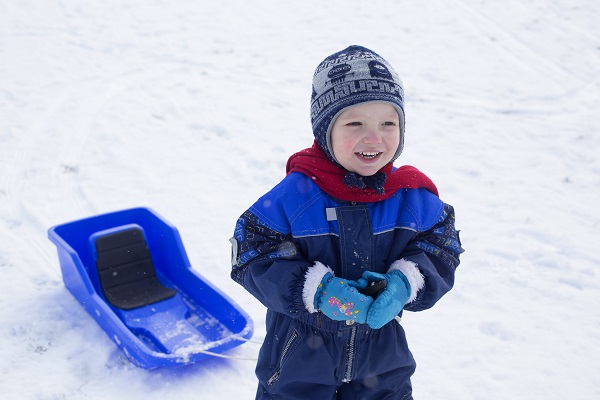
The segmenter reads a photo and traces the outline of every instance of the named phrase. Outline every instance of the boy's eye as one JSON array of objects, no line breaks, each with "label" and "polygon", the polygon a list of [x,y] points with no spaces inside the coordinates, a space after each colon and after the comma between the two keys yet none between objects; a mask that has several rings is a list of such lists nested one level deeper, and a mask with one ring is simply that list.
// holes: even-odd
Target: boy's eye
[{"label": "boy's eye", "polygon": [[347,126],[361,126],[362,124],[362,123],[357,121],[355,122],[350,122],[345,125]]},{"label": "boy's eye", "polygon": [[388,122],[384,122],[383,125],[388,126],[396,126],[397,124],[396,122],[392,121],[386,121]]}]

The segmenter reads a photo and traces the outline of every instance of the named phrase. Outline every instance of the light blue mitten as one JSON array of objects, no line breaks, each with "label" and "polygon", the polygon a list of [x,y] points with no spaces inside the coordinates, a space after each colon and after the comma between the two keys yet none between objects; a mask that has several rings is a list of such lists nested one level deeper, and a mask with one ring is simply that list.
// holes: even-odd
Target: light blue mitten
[{"label": "light blue mitten", "polygon": [[392,320],[398,315],[411,296],[411,286],[406,276],[400,270],[392,270],[386,274],[382,274],[370,271],[363,272],[363,278],[369,282],[378,282],[384,279],[387,283],[385,289],[379,294],[368,311],[366,321],[369,326],[374,329],[379,329]]},{"label": "light blue mitten", "polygon": [[314,307],[333,320],[339,321],[350,320],[359,323],[365,323],[367,319],[368,311],[373,301],[371,297],[361,294],[358,289],[362,287],[360,284],[354,281],[334,277],[330,272],[327,272],[322,279],[314,296]]}]

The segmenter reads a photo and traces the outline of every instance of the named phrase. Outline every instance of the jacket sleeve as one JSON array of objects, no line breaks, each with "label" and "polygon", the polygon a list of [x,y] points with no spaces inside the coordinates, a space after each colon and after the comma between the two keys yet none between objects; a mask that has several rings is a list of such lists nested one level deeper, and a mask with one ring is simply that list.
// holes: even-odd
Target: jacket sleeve
[{"label": "jacket sleeve", "polygon": [[270,227],[255,215],[252,211],[248,210],[237,221],[234,236],[231,240],[232,244],[232,268],[231,275],[232,279],[239,283],[269,309],[292,316],[299,313],[307,313],[302,298],[304,276],[311,263],[304,259],[294,242],[290,234],[283,234]]},{"label": "jacket sleeve", "polygon": [[430,229],[419,233],[407,245],[402,255],[404,259],[415,263],[424,279],[424,285],[416,294],[416,298],[405,306],[406,311],[420,311],[430,308],[445,294],[453,287],[456,268],[459,264],[459,256],[463,251],[459,237],[459,233],[455,228],[455,216],[453,207],[445,203],[444,209],[439,221]]}]

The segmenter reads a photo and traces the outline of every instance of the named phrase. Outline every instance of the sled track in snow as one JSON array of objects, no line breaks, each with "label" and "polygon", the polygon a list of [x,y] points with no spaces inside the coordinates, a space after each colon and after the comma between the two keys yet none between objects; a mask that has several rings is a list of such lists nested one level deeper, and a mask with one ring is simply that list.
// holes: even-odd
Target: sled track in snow
[{"label": "sled track in snow", "polygon": [[[484,36],[489,37],[494,46],[502,50],[521,66],[547,78],[552,84],[560,87],[569,92],[574,87],[584,88],[598,80],[597,76],[590,78],[571,70],[557,61],[548,57],[498,24],[494,19],[488,17],[479,11],[468,5],[463,0],[455,0],[454,3],[461,12],[456,13],[459,18],[463,20],[466,26],[471,26],[481,32]],[[557,10],[552,10],[545,14],[545,24],[552,26],[556,33],[556,37],[566,36],[567,32],[574,31],[581,32],[590,42],[595,42],[595,37],[583,31],[573,23],[557,16]],[[600,57],[593,52],[585,56],[593,57],[597,65]],[[552,14],[551,18],[547,17]]]},{"label": "sled track in snow", "polygon": [[[34,249],[38,259],[57,273],[54,250],[46,239],[47,228],[69,218],[77,218],[96,214],[97,210],[93,201],[87,198],[79,177],[86,161],[82,158],[87,144],[94,133],[94,124],[106,116],[101,114],[118,93],[157,79],[176,66],[191,63],[174,61],[168,62],[157,61],[152,63],[135,66],[116,74],[73,82],[54,97],[45,99],[45,110],[35,118],[27,129],[23,131],[15,142],[12,158],[0,178],[0,203],[4,229],[12,240],[26,242],[25,247]],[[47,215],[46,209],[57,209],[45,205],[57,202],[68,217],[63,220],[54,215]],[[45,198],[39,198],[41,191]],[[43,187],[48,190],[37,189]]]},{"label": "sled track in snow", "polygon": [[27,246],[34,249],[45,266],[51,267],[49,252],[43,244],[40,234],[40,230],[44,225],[35,214],[33,210],[28,209],[24,203],[22,197],[23,188],[26,181],[27,172],[39,159],[35,153],[36,146],[44,140],[43,133],[48,121],[68,99],[72,94],[66,89],[55,99],[51,103],[47,109],[41,116],[37,117],[30,127],[23,134],[16,145],[12,160],[1,178],[0,185],[2,189],[2,207],[7,214],[4,216],[6,228],[11,231],[11,239],[25,241]]},{"label": "sled track in snow", "polygon": [[[77,175],[82,153],[96,115],[110,95],[102,81],[93,80],[86,82],[78,82],[65,89],[55,98],[47,100],[48,107],[44,113],[35,119],[29,128],[21,136],[13,154],[13,158],[0,180],[2,191],[2,207],[5,211],[5,225],[11,232],[12,239],[26,242],[26,247],[34,249],[40,262],[49,267],[53,272],[58,273],[54,261],[55,255],[46,238],[46,230],[54,223],[44,214],[41,206],[44,202],[60,201],[65,208],[72,210],[79,216],[94,213],[93,206],[85,197],[77,181]],[[45,186],[53,189],[46,199],[33,198],[32,192],[26,189]],[[53,126],[54,120],[75,122],[68,126]],[[49,149],[58,146],[58,151],[52,156],[48,157]]]}]

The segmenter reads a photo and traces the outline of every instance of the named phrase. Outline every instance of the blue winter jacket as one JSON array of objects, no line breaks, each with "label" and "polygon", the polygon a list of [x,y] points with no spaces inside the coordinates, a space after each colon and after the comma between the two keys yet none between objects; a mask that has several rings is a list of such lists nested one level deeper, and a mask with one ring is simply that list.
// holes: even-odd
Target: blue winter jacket
[{"label": "blue winter jacket", "polygon": [[[425,189],[401,189],[384,201],[372,203],[352,203],[336,200],[324,192],[308,176],[295,172],[289,174],[274,188],[263,196],[238,219],[233,239],[232,277],[268,308],[267,333],[279,329],[275,324],[285,316],[311,326],[315,333],[325,323],[328,329],[347,329],[345,323],[330,320],[319,313],[310,314],[303,303],[302,294],[305,272],[317,261],[331,268],[338,277],[355,280],[366,270],[386,273],[393,262],[402,258],[416,263],[425,281],[425,286],[419,291],[415,300],[405,306],[405,310],[418,311],[430,308],[453,286],[455,270],[458,265],[461,247],[457,232],[454,227],[454,209]],[[404,353],[405,363],[414,363],[398,324],[393,321],[377,331],[386,352],[397,346],[395,360]],[[349,357],[346,375],[342,381],[353,380],[352,361]],[[391,346],[385,341],[398,341],[397,345]],[[360,325],[359,329],[368,330],[368,325]],[[262,350],[257,371],[261,369]],[[272,360],[266,368],[275,368]]]},{"label": "blue winter jacket", "polygon": [[452,207],[443,203],[438,197],[424,189],[402,189],[386,200],[374,203],[349,203],[335,200],[324,192],[308,177],[300,173],[291,173],[273,189],[262,197],[237,220],[233,241],[232,278],[243,286],[269,309],[293,317],[307,312],[302,300],[302,291],[306,269],[319,261],[334,270],[336,276],[354,280],[359,278],[366,269],[386,274],[391,263],[402,258],[415,262],[425,278],[425,286],[405,309],[412,311],[420,311],[431,307],[453,286],[455,270],[459,263],[460,243],[454,224],[454,212]]}]

